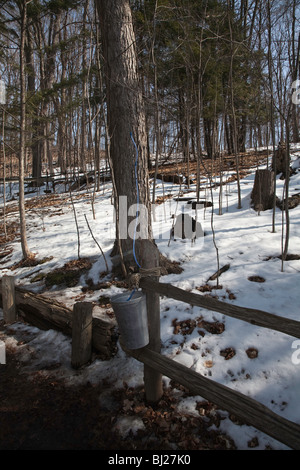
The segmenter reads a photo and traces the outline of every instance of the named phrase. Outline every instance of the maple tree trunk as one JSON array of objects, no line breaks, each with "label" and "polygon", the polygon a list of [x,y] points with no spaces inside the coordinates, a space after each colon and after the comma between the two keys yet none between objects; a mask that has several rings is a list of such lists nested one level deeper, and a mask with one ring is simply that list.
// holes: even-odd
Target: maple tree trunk
[{"label": "maple tree trunk", "polygon": [[27,241],[26,230],[25,210],[24,191],[24,166],[26,146],[26,99],[25,54],[25,35],[27,20],[27,4],[25,1],[21,10],[21,33],[20,56],[20,80],[21,88],[20,99],[21,103],[20,132],[19,170],[19,202],[20,224],[21,240],[22,252],[24,260],[25,260],[32,255],[28,247]]},{"label": "maple tree trunk", "polygon": [[[107,96],[107,115],[111,164],[114,177],[116,190],[115,199],[126,195],[128,208],[137,203],[137,197],[139,194],[139,203],[144,205],[148,212],[148,227],[149,239],[151,235],[150,200],[148,178],[148,157],[146,127],[145,114],[143,105],[142,92],[138,76],[134,34],[131,10],[128,0],[98,0],[97,5],[100,24],[101,39],[104,59],[104,67]],[[121,242],[123,253],[132,250],[132,237],[122,237]],[[127,217],[127,229],[134,219]]]}]

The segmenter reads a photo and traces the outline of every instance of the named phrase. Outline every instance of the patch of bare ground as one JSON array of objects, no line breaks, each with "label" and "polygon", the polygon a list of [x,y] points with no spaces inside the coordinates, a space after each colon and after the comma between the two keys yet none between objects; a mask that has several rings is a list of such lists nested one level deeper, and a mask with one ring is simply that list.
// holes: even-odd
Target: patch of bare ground
[{"label": "patch of bare ground", "polygon": [[[220,171],[224,172],[227,171],[236,171],[236,166],[235,157],[232,155],[223,155],[221,158],[210,159],[204,156],[200,161],[200,176],[206,175],[208,170],[212,177],[220,175]],[[165,181],[170,181],[178,184],[187,182],[188,175],[187,172],[187,163],[180,161],[173,163],[169,162],[166,158],[165,162],[160,165],[158,171],[159,172],[158,176]],[[248,170],[266,162],[268,157],[266,152],[262,151],[245,152],[239,155],[240,166],[239,168],[240,178],[244,178],[248,174]],[[196,175],[197,171],[197,161],[190,158],[189,167],[190,175]],[[151,168],[150,172],[150,176],[154,176],[155,170]],[[236,179],[236,175],[232,175],[230,181],[234,181]],[[193,179],[189,183],[196,183]],[[179,174],[184,176],[182,177],[178,179]]]},{"label": "patch of bare ground", "polygon": [[248,277],[248,280],[252,282],[263,283],[265,282],[265,279],[261,276],[257,275],[253,275]]},{"label": "patch of bare ground", "polygon": [[92,266],[91,260],[87,258],[79,258],[66,263],[61,268],[57,268],[47,273],[44,278],[46,287],[49,288],[55,285],[64,285],[68,287],[73,287],[77,285],[82,274],[86,273]]},{"label": "patch of bare ground", "polygon": [[[166,257],[161,254],[160,255],[159,261],[160,271],[160,275],[163,276],[170,274],[179,274],[183,272],[183,268],[181,266],[180,262],[176,261],[172,261],[170,260]],[[119,264],[115,266],[114,265],[112,275],[113,273],[114,278],[121,279],[123,279],[124,285],[124,286],[128,287],[128,283],[129,281],[125,279],[124,278],[120,264]]]},{"label": "patch of bare ground", "polygon": [[6,223],[6,233],[5,235],[4,225],[2,222],[0,225],[0,246],[4,249],[6,244],[9,243],[13,242],[16,238],[20,237],[20,227],[19,222],[15,221],[10,221]]},{"label": "patch of bare ground", "polygon": [[[214,406],[206,402],[199,404],[199,418],[177,410],[177,399],[171,389],[167,389],[159,403],[155,406],[145,403],[144,388],[129,388],[125,383],[123,389],[113,390],[107,382],[96,385],[89,383],[84,385],[68,387],[64,385],[63,381],[54,379],[51,373],[59,364],[49,366],[47,375],[47,369],[25,372],[12,351],[7,351],[7,364],[0,367],[0,450],[175,450],[218,450],[235,449],[234,441],[218,430],[221,419]],[[136,422],[137,419],[141,425],[138,431],[130,430],[130,422]],[[122,422],[127,423],[128,432],[124,436],[120,431]],[[209,429],[215,423],[216,430]],[[189,393],[183,390],[183,394]]]},{"label": "patch of bare ground", "polygon": [[289,196],[287,201],[285,199],[283,200],[276,199],[276,206],[282,210],[285,210],[286,204],[287,202],[288,207],[289,210],[293,209],[299,205],[300,201],[300,193],[298,193],[291,196]]},{"label": "patch of bare ground", "polygon": [[[145,402],[144,387],[130,388],[125,383],[122,389],[117,390],[109,383],[103,381],[96,385],[89,383],[71,387],[66,385],[62,379],[56,379],[53,371],[60,368],[61,364],[51,364],[47,367],[25,369],[14,349],[6,348],[6,364],[0,366],[0,450],[224,450],[237,448],[231,438],[220,431],[220,423],[224,418],[213,403],[202,401],[197,403],[198,417],[178,410],[178,391],[182,398],[189,397],[189,391],[171,381],[170,388],[164,390],[163,398],[155,405]],[[87,259],[80,259],[65,264],[63,268],[56,269],[46,275],[45,283],[48,287],[54,284],[76,285],[81,275],[90,269],[91,261]],[[214,334],[222,334],[225,325],[219,322],[209,323],[199,319],[198,323],[185,322],[185,324],[174,321],[174,329],[186,335],[196,327],[201,336],[207,332]],[[45,208],[54,209],[61,206],[61,196],[53,195],[34,198],[26,203],[26,210],[34,210]],[[181,264],[164,259],[162,263],[162,275],[182,271]],[[119,425],[124,419],[127,424],[137,419],[141,424],[138,431],[131,430],[124,436],[120,431]],[[0,244],[14,240],[18,234],[18,223],[9,227],[8,240],[0,240]],[[106,287],[99,279],[99,284],[87,283],[87,290],[102,289]],[[257,155],[244,158],[248,165],[257,165]],[[0,321],[0,339],[2,333],[9,335],[4,324]],[[234,168],[233,160],[226,159],[226,169]],[[28,266],[35,266],[38,260],[34,258],[26,261]],[[98,299],[104,306],[108,306],[107,298]],[[6,210],[17,211],[17,204]],[[251,440],[250,448],[260,444]],[[177,173],[177,166],[170,170]]]},{"label": "patch of bare ground", "polygon": [[196,327],[200,329],[198,331],[201,336],[204,336],[201,330],[205,330],[212,334],[221,334],[225,329],[224,323],[216,321],[212,322],[204,321],[202,317],[200,317],[196,319],[189,319],[178,321],[176,317],[172,322],[173,330],[173,334],[180,334],[184,336],[192,334],[192,333]]}]

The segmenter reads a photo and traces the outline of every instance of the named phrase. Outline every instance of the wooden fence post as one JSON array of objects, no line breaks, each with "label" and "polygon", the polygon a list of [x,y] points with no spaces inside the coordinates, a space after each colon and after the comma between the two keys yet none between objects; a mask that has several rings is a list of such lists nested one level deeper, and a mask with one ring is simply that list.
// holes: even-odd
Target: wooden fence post
[{"label": "wooden fence post", "polygon": [[2,280],[2,295],[3,311],[4,323],[10,323],[16,321],[17,316],[16,313],[15,289],[14,276],[3,275]]},{"label": "wooden fence post", "polygon": [[72,354],[71,361],[72,367],[76,369],[87,363],[91,359],[92,347],[92,312],[93,308],[92,303],[88,302],[79,302],[74,304],[73,311],[72,334]]},{"label": "wooden fence post", "polygon": [[[146,297],[149,333],[149,343],[146,347],[156,352],[160,353],[161,349],[160,320],[160,297],[158,293],[146,291]],[[146,400],[151,403],[158,402],[161,398],[163,393],[162,380],[162,374],[148,365],[144,365],[144,379]],[[156,246],[148,240],[141,240],[141,263],[142,269],[149,270],[159,267],[159,252]],[[149,278],[158,281],[160,276],[150,275]]]}]

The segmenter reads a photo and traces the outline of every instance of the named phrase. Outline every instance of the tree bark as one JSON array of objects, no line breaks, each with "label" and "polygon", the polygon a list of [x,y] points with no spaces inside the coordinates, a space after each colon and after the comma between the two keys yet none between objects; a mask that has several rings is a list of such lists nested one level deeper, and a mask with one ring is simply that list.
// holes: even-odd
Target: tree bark
[{"label": "tree bark", "polygon": [[[291,40],[292,48],[291,72],[293,83],[297,79],[298,73],[299,64],[300,46],[300,33],[298,33],[297,46],[295,45],[296,41],[296,33],[297,29],[296,26],[297,22],[296,9],[297,8],[296,4],[296,0],[293,0],[292,15],[292,35]],[[292,105],[291,111],[292,115],[291,118],[292,138],[292,142],[296,143],[299,142],[300,137],[299,130],[297,114],[297,107]]]},{"label": "tree bark", "polygon": [[[30,129],[31,148],[32,158],[32,177],[38,180],[41,176],[41,153],[42,145],[41,134],[40,111],[40,104],[34,103],[29,113],[30,117],[27,117],[28,128]],[[32,32],[30,27],[26,24],[26,30],[25,53],[27,74],[28,92],[31,97],[35,98],[36,86],[36,73],[34,63],[33,47]],[[33,182],[38,186],[38,181]]]},{"label": "tree bark", "polygon": [[24,166],[26,146],[26,86],[25,63],[25,39],[27,19],[27,2],[25,1],[21,10],[21,32],[20,55],[20,102],[21,100],[20,107],[20,140],[19,163],[19,202],[20,224],[21,240],[22,252],[24,260],[30,257],[31,253],[28,247],[27,241],[26,230],[25,210],[24,191]]},{"label": "tree bark", "polygon": [[252,193],[251,194],[251,200],[253,208],[258,212],[270,209],[273,207],[274,193],[274,177],[273,172],[267,169],[263,169],[256,171],[255,179]]},{"label": "tree bark", "polygon": [[[148,216],[146,230],[148,239],[138,240],[139,253],[135,256],[135,245],[128,231],[128,217],[126,213],[126,224],[127,237],[122,239],[115,245],[122,249],[120,254],[133,250],[134,260],[139,267],[148,270],[157,269],[159,262],[158,250],[152,242],[149,186],[148,179],[148,165],[146,123],[141,90],[138,77],[134,34],[129,0],[97,0],[98,11],[102,36],[107,92],[108,126],[110,145],[110,155],[114,184],[116,209],[119,209],[118,197],[126,196],[128,208],[137,203],[137,198],[146,208]],[[149,347],[157,352],[160,348],[160,320],[159,297],[155,294],[147,294],[147,307],[150,339]],[[145,367],[146,398],[151,401],[158,401],[162,394],[162,379],[160,374],[150,368]],[[117,219],[117,235],[119,235],[120,226]],[[142,238],[146,238],[144,232]],[[122,214],[117,213],[117,217]]]},{"label": "tree bark", "polygon": [[[139,203],[144,205],[148,212],[148,232],[151,239],[151,226],[147,161],[147,142],[144,110],[141,89],[138,76],[134,34],[131,10],[128,0],[97,0],[97,6],[99,18],[104,62],[104,67],[107,97],[107,114],[111,161],[116,190],[115,199],[125,195],[128,208],[137,203],[137,198],[139,195]],[[121,238],[122,252],[132,251],[133,242],[132,237],[128,236]],[[127,235],[130,222],[133,222],[127,216],[126,229]]]}]

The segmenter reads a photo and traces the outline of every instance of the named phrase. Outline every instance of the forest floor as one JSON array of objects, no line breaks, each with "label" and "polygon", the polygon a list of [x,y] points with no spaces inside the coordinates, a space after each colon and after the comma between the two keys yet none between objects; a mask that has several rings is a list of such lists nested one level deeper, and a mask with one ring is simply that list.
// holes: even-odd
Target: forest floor
[{"label": "forest floor", "polygon": [[[6,365],[0,365],[0,450],[175,450],[218,450],[235,449],[234,442],[220,431],[208,429],[214,424],[218,426],[221,418],[214,405],[207,402],[199,403],[199,411],[204,419],[193,418],[187,413],[178,413],[175,396],[166,389],[161,400],[157,405],[145,404],[144,389],[134,391],[126,386],[118,391],[112,390],[104,384],[92,385],[66,386],[63,379],[57,380],[40,369],[25,371],[17,349],[6,347]],[[61,212],[62,195],[50,194],[43,198],[35,197],[26,200],[26,210],[31,212],[38,209],[48,211],[53,214]],[[145,426],[134,435],[130,433],[124,440],[124,435],[119,433],[116,424],[121,416],[141,420]],[[9,253],[6,248],[7,243],[19,238],[19,226],[15,223],[7,224],[6,240],[1,235],[0,244],[0,256],[4,259]],[[158,170],[167,178],[174,178],[179,172],[185,174],[186,164],[166,164]],[[9,329],[2,321],[0,325],[0,338],[10,334]],[[18,211],[17,204],[10,204],[6,210],[6,214]],[[110,404],[107,408],[101,396],[111,394]],[[247,167],[252,166],[257,157],[252,155],[247,161]],[[190,162],[190,171],[195,172],[195,162]],[[184,394],[188,395],[188,391],[178,386]],[[50,369],[60,366],[51,364]],[[232,158],[227,165],[233,165]],[[21,337],[19,344],[24,342]],[[217,168],[220,162],[215,162]],[[75,191],[73,198],[77,197]]]},{"label": "forest floor", "polygon": [[[221,419],[214,406],[206,402],[199,403],[199,409],[204,420],[176,411],[176,399],[170,391],[166,390],[160,402],[156,405],[145,404],[144,389],[137,390],[126,387],[114,391],[104,384],[98,385],[88,384],[77,386],[66,386],[63,380],[56,380],[38,370],[25,373],[16,354],[8,349],[6,365],[0,366],[0,450],[127,450],[199,450],[220,450],[235,449],[234,443],[223,433],[208,428],[217,423]],[[143,422],[143,427],[136,433],[129,433],[125,438],[118,430],[116,424],[121,417],[130,420]],[[109,405],[106,403],[109,394]]]},{"label": "forest floor", "polygon": [[[222,418],[222,412],[214,405],[206,401],[196,403],[199,417],[178,409],[178,397],[189,396],[189,392],[177,384],[165,390],[162,398],[157,405],[146,404],[143,387],[133,389],[125,384],[122,389],[116,389],[104,381],[98,384],[88,383],[76,385],[66,385],[63,379],[53,378],[51,371],[61,366],[52,362],[48,366],[26,368],[18,349],[26,340],[20,336],[16,345],[6,347],[6,364],[0,366],[0,450],[164,450],[232,450],[236,448],[233,440],[218,429]],[[34,211],[38,206],[57,214],[62,210],[62,198],[52,194],[46,197],[27,199],[27,210]],[[5,244],[2,236],[0,240],[0,260],[8,255],[7,243],[19,238],[19,228],[17,224],[6,225],[8,230]],[[267,156],[253,154],[244,159],[242,174],[247,174],[248,169],[265,160]],[[139,423],[136,432],[127,433],[118,427],[119,419],[124,418]],[[171,164],[159,169],[160,173],[178,175],[178,165]],[[10,336],[10,326],[5,324],[0,319],[0,341]],[[17,204],[11,204],[7,211],[17,211]],[[249,448],[257,447],[254,440],[247,443]],[[234,163],[232,159],[227,163],[234,171]],[[194,172],[196,164],[192,162],[190,170]],[[236,422],[235,417],[231,416],[232,421]],[[69,197],[66,193],[66,202]],[[212,173],[219,170],[215,168]]]}]

